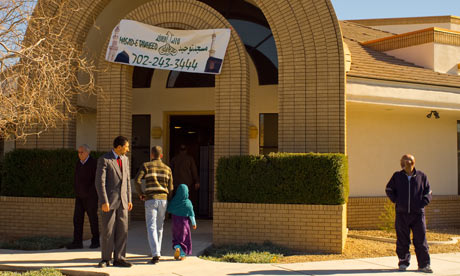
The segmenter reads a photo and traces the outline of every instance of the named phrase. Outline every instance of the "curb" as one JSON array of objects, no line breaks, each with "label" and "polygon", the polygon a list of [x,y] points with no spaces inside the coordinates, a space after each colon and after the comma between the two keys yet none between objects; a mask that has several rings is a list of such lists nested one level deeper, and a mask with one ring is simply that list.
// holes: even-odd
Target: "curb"
[{"label": "curb", "polygon": [[[350,234],[347,236],[351,238],[364,239],[378,241],[391,243],[395,243],[396,241],[396,239],[391,238],[375,237],[371,236],[359,235]],[[460,237],[451,237],[449,241],[428,241],[428,245],[444,245],[457,244],[460,239]]]},{"label": "curb", "polygon": [[[83,271],[75,270],[61,269],[52,267],[48,267],[55,269],[59,271],[63,274],[67,276],[110,276],[110,274],[109,273],[101,272]],[[28,271],[35,270],[39,270],[46,267],[26,267],[16,266],[4,265],[0,265],[0,272],[3,271],[7,271],[18,272],[22,273]]]}]

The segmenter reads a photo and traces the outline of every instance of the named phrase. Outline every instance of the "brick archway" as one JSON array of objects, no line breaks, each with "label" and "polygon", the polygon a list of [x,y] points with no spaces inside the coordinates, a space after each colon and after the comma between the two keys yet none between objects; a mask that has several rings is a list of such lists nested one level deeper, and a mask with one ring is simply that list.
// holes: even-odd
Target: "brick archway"
[{"label": "brick archway", "polygon": [[279,63],[279,150],[286,152],[346,152],[345,129],[345,78],[343,41],[338,21],[330,0],[254,0],[264,14],[272,30],[277,47]]},{"label": "brick archway", "polygon": [[[330,0],[248,0],[262,10],[272,30],[277,47],[279,63],[279,150],[289,152],[346,152],[345,121],[345,79],[343,42],[338,21]],[[246,56],[242,53],[241,42],[238,47],[227,50],[230,59],[226,59],[224,66],[229,66],[232,76],[236,76],[233,71],[238,67],[243,68],[237,79],[238,86],[233,86],[234,81],[226,82],[230,79],[223,75],[217,79],[216,96],[221,95],[216,103],[216,109],[238,111],[235,118],[233,113],[216,114],[216,124],[220,124],[216,131],[217,152],[222,155],[247,153],[248,81]],[[155,23],[166,27],[195,28],[229,26],[225,19],[214,10],[201,2],[190,0],[152,1],[144,0],[145,3],[135,10],[144,9],[142,16],[130,13],[131,18],[151,20],[150,24]],[[82,45],[95,19],[112,0],[82,0],[78,1],[82,9],[73,18],[70,26],[74,26],[73,32],[76,41]],[[106,83],[109,89],[130,89],[129,68],[118,68],[109,74],[118,75],[118,85]],[[130,119],[120,118],[120,133],[130,133]],[[166,19],[147,15],[160,10],[164,17],[168,9],[172,17]],[[111,146],[107,138],[101,138],[98,144],[99,149],[105,149]],[[98,127],[103,127],[97,134],[101,137],[113,135],[105,130],[107,121]],[[69,129],[62,135],[70,137],[76,130]],[[230,101],[237,100],[239,105],[230,105],[222,99]],[[218,140],[217,135],[229,137],[228,141]],[[124,101],[130,104],[130,95],[124,95]],[[109,113],[101,113],[101,120],[107,117]],[[231,83],[233,88],[225,87],[225,83]],[[232,41],[237,39],[236,34],[232,33]],[[108,74],[101,79],[108,79]],[[244,64],[238,65],[241,60]]]},{"label": "brick archway", "polygon": [[[236,32],[232,31],[231,36],[221,74],[216,76],[215,97],[216,101],[215,120],[215,153],[216,161],[220,156],[248,154],[249,86],[249,72],[245,48]],[[98,77],[99,84],[103,87],[104,93],[98,96],[98,149],[110,149],[113,137],[121,134],[130,137],[131,133],[132,88],[131,87],[132,67],[105,62],[105,50],[99,58],[99,64],[108,68]],[[212,8],[200,2],[189,0],[154,0],[140,6],[125,16],[126,19],[131,19],[148,24],[167,28],[182,29],[232,28],[225,18]]]}]

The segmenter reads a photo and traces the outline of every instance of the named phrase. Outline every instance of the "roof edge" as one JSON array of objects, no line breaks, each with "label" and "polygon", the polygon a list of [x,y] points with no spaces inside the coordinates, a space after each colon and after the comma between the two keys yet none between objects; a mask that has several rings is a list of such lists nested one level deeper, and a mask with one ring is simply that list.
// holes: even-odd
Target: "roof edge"
[{"label": "roof edge", "polygon": [[411,17],[389,18],[363,19],[349,20],[345,20],[367,26],[372,26],[395,25],[403,25],[416,24],[439,23],[447,23],[460,24],[460,17],[451,15],[447,15],[445,16],[437,16],[415,17]]},{"label": "roof edge", "polygon": [[348,74],[347,72],[347,78],[356,79],[360,79],[375,80],[392,82],[397,83],[415,84],[422,85],[440,87],[459,89],[460,87],[460,82],[458,86],[445,84],[441,84],[426,82],[417,81],[392,79],[394,78],[379,77],[363,76],[358,74],[354,74],[349,72]]},{"label": "roof edge", "polygon": [[436,27],[431,27],[424,29],[415,31],[396,35],[373,40],[361,42],[361,44],[372,49],[383,52],[396,49],[419,45],[427,43],[435,43],[451,45],[456,46],[460,46],[460,32]]}]

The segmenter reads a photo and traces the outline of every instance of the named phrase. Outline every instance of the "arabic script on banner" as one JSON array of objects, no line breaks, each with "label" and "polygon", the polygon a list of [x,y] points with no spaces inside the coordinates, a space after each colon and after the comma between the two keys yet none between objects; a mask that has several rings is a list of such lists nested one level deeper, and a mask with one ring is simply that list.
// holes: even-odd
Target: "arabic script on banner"
[{"label": "arabic script on banner", "polygon": [[219,74],[221,70],[223,61],[228,43],[230,38],[230,29],[185,30],[178,30],[166,29],[130,20],[121,20],[119,24],[113,29],[112,36],[106,54],[106,61],[143,67],[199,73]]}]

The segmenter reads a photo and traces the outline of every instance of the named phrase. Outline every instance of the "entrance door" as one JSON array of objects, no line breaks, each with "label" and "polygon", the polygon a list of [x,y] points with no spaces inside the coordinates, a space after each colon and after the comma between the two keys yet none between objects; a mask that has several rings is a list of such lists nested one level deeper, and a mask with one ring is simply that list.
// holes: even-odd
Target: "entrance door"
[{"label": "entrance door", "polygon": [[[170,136],[169,161],[178,154],[181,145],[186,145],[187,153],[194,158],[197,169],[199,175],[200,187],[198,191],[194,191],[190,189],[189,193],[197,216],[204,218],[208,218],[212,216],[213,187],[214,177],[213,171],[214,167],[213,159],[214,153],[214,115],[170,115],[169,122],[170,122],[169,129]],[[175,186],[182,183],[174,183]]]},{"label": "entrance door", "polygon": [[132,154],[131,159],[131,178],[134,178],[142,164],[149,161],[150,159],[150,115],[132,115],[132,135],[131,150]]}]

